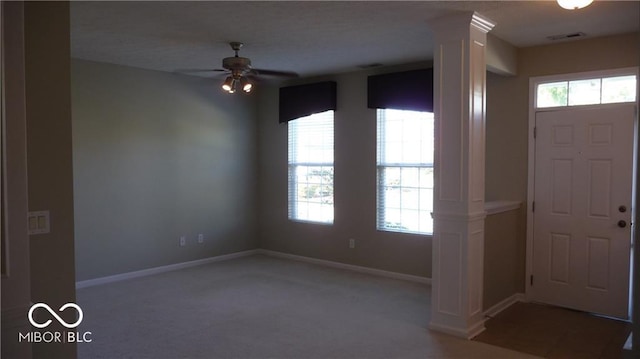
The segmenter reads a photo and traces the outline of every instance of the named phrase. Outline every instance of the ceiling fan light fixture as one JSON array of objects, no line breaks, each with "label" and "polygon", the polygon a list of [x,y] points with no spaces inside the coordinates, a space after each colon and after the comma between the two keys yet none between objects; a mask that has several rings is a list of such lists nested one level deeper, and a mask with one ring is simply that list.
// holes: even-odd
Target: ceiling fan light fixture
[{"label": "ceiling fan light fixture", "polygon": [[569,10],[574,10],[583,8],[589,5],[594,1],[592,0],[557,0],[557,3],[563,8]]},{"label": "ceiling fan light fixture", "polygon": [[228,93],[232,93],[231,94],[236,92],[236,89],[238,81],[234,78],[232,78],[231,83],[230,90],[228,90]]},{"label": "ceiling fan light fixture", "polygon": [[222,69],[209,70],[212,71],[222,71],[228,74],[221,87],[226,92],[231,94],[236,92],[239,89],[246,93],[252,92],[254,84],[246,76],[248,75],[252,77],[258,75],[263,74],[269,76],[297,77],[299,76],[294,72],[258,69],[252,69],[251,64],[251,60],[248,58],[238,56],[238,52],[243,45],[241,42],[231,42],[230,45],[235,54],[233,57],[227,57],[222,59]]},{"label": "ceiling fan light fixture", "polygon": [[225,80],[222,86],[222,89],[227,92],[232,93],[234,92],[235,82],[235,81],[232,76],[228,76]]},{"label": "ceiling fan light fixture", "polygon": [[247,93],[251,92],[252,90],[253,85],[247,78],[243,77],[240,80],[241,86],[243,91]]}]

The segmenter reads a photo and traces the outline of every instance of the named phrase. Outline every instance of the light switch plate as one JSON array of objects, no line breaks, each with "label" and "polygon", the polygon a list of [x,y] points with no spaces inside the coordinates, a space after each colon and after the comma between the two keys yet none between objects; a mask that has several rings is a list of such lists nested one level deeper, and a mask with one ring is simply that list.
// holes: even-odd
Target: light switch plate
[{"label": "light switch plate", "polygon": [[49,211],[35,211],[31,212],[28,212],[28,235],[43,234],[50,233],[50,215]]}]

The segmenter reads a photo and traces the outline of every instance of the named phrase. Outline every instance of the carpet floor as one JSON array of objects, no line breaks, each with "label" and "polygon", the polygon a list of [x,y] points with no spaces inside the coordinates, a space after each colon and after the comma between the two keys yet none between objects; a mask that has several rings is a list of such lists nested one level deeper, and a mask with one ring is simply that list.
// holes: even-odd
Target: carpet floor
[{"label": "carpet floor", "polygon": [[631,331],[631,323],[595,316],[588,313],[570,310],[551,306],[529,303],[517,303],[485,322],[486,330],[478,336],[474,340],[552,359],[567,358],[592,359],[619,359],[623,357],[622,348]]},{"label": "carpet floor", "polygon": [[106,358],[151,358],[155,359],[202,358],[535,358],[530,355],[473,341],[467,341],[428,330],[430,311],[430,288],[425,285],[258,255],[82,289],[77,291],[77,301],[84,311],[84,319],[78,331],[92,331],[91,343],[78,343],[78,358],[83,359]]}]

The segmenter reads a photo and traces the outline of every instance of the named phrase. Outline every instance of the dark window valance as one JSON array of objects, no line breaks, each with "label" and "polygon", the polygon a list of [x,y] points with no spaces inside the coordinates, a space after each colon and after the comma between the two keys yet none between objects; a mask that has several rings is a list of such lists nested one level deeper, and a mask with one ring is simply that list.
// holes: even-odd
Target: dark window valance
[{"label": "dark window valance", "polygon": [[330,81],[324,82],[284,87],[280,88],[279,97],[279,123],[285,123],[294,119],[330,110],[336,110],[336,82]]},{"label": "dark window valance", "polygon": [[433,112],[433,69],[422,69],[417,70],[370,76],[368,78],[368,108],[394,109]]}]

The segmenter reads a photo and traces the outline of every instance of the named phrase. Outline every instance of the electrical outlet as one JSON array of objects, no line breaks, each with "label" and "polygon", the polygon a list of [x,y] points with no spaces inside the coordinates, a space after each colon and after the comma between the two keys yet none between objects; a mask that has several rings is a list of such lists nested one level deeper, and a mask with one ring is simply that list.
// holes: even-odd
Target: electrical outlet
[{"label": "electrical outlet", "polygon": [[351,249],[355,248],[355,240],[354,238],[350,238],[349,241],[349,248]]},{"label": "electrical outlet", "polygon": [[186,236],[181,236],[179,240],[179,245],[182,247],[186,246]]},{"label": "electrical outlet", "polygon": [[204,241],[204,235],[202,234],[198,234],[198,236],[197,240],[199,244],[202,244]]}]

